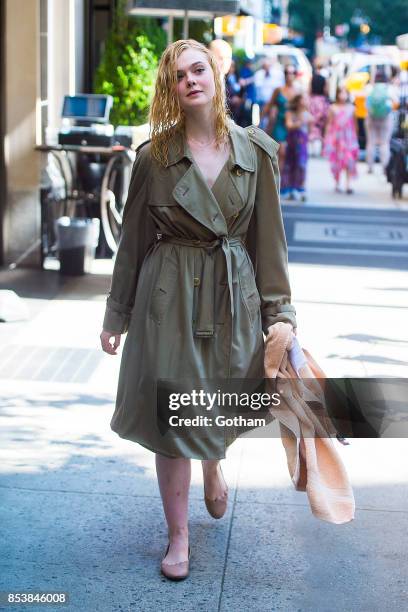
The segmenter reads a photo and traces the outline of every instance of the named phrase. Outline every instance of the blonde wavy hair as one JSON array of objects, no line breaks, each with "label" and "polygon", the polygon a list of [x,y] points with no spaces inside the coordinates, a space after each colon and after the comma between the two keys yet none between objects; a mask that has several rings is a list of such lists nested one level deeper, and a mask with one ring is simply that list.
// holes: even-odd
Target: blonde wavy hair
[{"label": "blonde wavy hair", "polygon": [[206,57],[213,71],[215,86],[215,92],[213,100],[213,106],[215,118],[216,144],[218,146],[224,141],[229,132],[227,123],[228,115],[223,77],[216,60],[211,51],[194,39],[182,39],[170,44],[163,53],[159,63],[154,95],[149,110],[149,117],[151,141],[151,156],[166,167],[168,160],[169,143],[174,137],[175,133],[184,132],[185,126],[185,114],[180,105],[177,93],[177,59],[184,50],[191,48],[201,51]]}]

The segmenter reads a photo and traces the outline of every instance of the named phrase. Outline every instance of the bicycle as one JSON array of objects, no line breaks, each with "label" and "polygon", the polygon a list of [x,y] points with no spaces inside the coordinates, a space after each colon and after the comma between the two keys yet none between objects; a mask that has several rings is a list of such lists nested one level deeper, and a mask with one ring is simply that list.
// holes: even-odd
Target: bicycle
[{"label": "bicycle", "polygon": [[123,210],[127,197],[132,167],[136,154],[133,149],[120,145],[110,147],[73,145],[37,145],[36,150],[52,155],[57,161],[57,166],[64,186],[57,197],[52,185],[41,197],[41,227],[42,265],[47,255],[56,255],[55,219],[63,215],[70,217],[97,217],[101,219],[102,230],[98,246],[103,256],[110,256],[116,252],[120,236]]}]

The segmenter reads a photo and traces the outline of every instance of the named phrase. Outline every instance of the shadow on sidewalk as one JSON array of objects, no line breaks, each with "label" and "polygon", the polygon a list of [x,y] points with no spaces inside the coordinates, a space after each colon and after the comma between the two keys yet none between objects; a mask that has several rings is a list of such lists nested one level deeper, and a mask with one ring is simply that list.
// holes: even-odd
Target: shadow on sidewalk
[{"label": "shadow on sidewalk", "polygon": [[[4,531],[2,553],[1,590],[69,592],[70,602],[64,609],[76,611],[157,610],[184,611],[277,610],[286,612],[330,609],[337,612],[376,609],[397,609],[397,602],[402,601],[407,557],[404,535],[408,528],[408,513],[401,502],[408,497],[408,483],[380,480],[378,485],[354,486],[357,505],[356,520],[345,525],[336,526],[317,520],[311,515],[305,495],[294,491],[288,478],[287,485],[279,484],[284,466],[276,455],[276,446],[266,439],[262,453],[258,442],[244,446],[236,484],[230,483],[230,501],[227,514],[222,521],[213,521],[205,512],[201,482],[192,486],[189,501],[192,556],[190,578],[181,584],[170,583],[160,576],[159,565],[168,541],[152,454],[137,445],[118,440],[108,426],[113,399],[105,394],[48,390],[36,390],[34,399],[31,392],[4,394],[0,405],[3,424],[0,514]],[[226,461],[238,462],[233,452]],[[366,451],[365,465],[371,460]]]},{"label": "shadow on sidewalk", "polygon": [[14,270],[9,270],[4,268],[0,270],[0,290],[5,289],[11,290],[18,294],[21,298],[42,299],[48,300],[53,299],[60,294],[65,299],[85,299],[95,295],[108,294],[111,276],[111,272],[87,274],[82,276],[65,276],[60,274],[58,270],[42,270],[30,268],[18,268]]}]

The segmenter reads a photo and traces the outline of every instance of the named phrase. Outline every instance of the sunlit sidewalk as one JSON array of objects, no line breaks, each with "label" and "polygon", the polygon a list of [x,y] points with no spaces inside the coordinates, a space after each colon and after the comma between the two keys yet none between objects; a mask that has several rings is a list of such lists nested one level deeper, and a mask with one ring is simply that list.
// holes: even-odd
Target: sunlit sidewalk
[{"label": "sunlit sidewalk", "polygon": [[308,200],[306,204],[296,204],[300,205],[315,205],[339,207],[380,208],[402,210],[408,210],[408,184],[403,188],[403,198],[394,200],[391,196],[391,186],[387,181],[380,164],[376,164],[373,174],[368,174],[365,162],[358,162],[358,175],[351,185],[355,193],[349,195],[345,193],[336,193],[334,189],[334,181],[330,171],[329,161],[319,158],[309,158],[307,170],[307,185]]},{"label": "sunlit sidewalk", "polygon": [[[6,532],[2,548],[2,590],[68,591],[71,603],[64,609],[108,612],[119,610],[229,612],[233,610],[323,611],[398,610],[404,596],[407,553],[403,536],[408,528],[406,453],[406,440],[353,440],[347,448],[335,443],[348,471],[356,498],[356,519],[351,523],[337,527],[312,517],[305,494],[293,490],[280,438],[237,440],[230,449],[223,468],[231,491],[227,516],[216,522],[205,511],[200,463],[193,461],[190,501],[191,574],[183,584],[168,583],[159,573],[159,565],[168,539],[155,472],[154,455],[138,445],[118,438],[110,429],[120,356],[107,356],[99,350],[99,336],[112,267],[111,261],[97,260],[92,275],[58,282],[58,273],[47,272],[53,290],[46,284],[42,295],[38,282],[30,282],[30,272],[14,271],[21,276],[18,284],[31,313],[29,321],[1,325],[1,385],[2,457],[0,483],[2,493],[1,520]],[[290,268],[293,297],[297,308],[299,339],[331,376],[408,376],[408,335],[405,324],[406,272],[385,270],[294,264]]]}]

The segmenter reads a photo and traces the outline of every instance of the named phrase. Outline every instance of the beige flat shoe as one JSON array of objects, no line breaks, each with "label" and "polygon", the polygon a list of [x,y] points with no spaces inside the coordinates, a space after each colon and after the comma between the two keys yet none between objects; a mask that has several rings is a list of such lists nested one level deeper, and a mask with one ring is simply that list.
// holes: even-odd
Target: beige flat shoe
[{"label": "beige flat shoe", "polygon": [[[206,507],[208,512],[213,518],[218,519],[222,518],[226,512],[228,500],[228,486],[226,492],[224,496],[220,498],[216,498],[214,501],[205,495],[205,484],[204,486],[204,499]],[[221,464],[219,466],[225,483],[225,479],[222,471]]]},{"label": "beige flat shoe", "polygon": [[[188,560],[172,564],[166,563],[162,560],[161,565],[161,572],[164,576],[170,580],[177,581],[183,580],[188,577],[189,573],[189,562],[191,554],[190,545],[188,551]],[[164,557],[165,558],[168,552],[170,544],[168,544]]]}]

